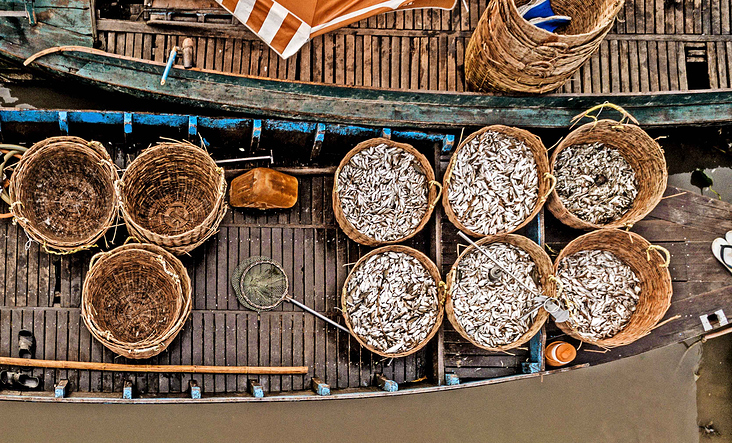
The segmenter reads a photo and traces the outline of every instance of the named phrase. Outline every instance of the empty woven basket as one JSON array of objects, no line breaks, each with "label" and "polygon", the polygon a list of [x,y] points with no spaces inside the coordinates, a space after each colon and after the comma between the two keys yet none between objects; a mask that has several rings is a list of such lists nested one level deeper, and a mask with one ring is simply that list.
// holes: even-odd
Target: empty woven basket
[{"label": "empty woven basket", "polygon": [[49,138],[35,144],[22,156],[10,180],[9,195],[12,201],[11,212],[30,238],[40,243],[47,252],[60,253],[70,253],[90,247],[114,224],[117,208],[114,183],[118,178],[117,171],[104,147],[98,142],[89,142],[81,138],[64,136]]},{"label": "empty woven basket", "polygon": [[181,261],[159,246],[147,244],[128,244],[107,252],[100,253],[94,256],[82,290],[81,316],[91,335],[106,347],[118,354],[131,359],[151,358],[166,349],[182,328],[191,311],[191,281]]},{"label": "empty woven basket", "polygon": [[117,182],[117,191],[123,216],[131,235],[141,240],[159,245],[176,254],[187,253],[203,243],[212,235],[216,233],[227,208],[225,200],[226,184],[223,169],[218,167],[208,153],[194,145],[184,142],[162,143],[147,149],[129,165],[121,180]]}]

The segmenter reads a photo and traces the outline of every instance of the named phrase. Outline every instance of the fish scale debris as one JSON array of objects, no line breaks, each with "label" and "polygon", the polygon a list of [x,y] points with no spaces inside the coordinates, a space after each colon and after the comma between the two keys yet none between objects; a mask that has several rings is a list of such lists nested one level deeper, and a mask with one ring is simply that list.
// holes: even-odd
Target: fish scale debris
[{"label": "fish scale debris", "polygon": [[379,241],[395,241],[412,234],[424,217],[428,208],[429,183],[426,175],[415,156],[401,148],[380,144],[362,150],[355,154],[339,173],[338,177],[337,190],[344,216],[359,232]]},{"label": "fish scale debris", "polygon": [[497,278],[491,279],[490,270],[496,266],[482,253],[475,249],[463,256],[458,265],[455,283],[451,292],[454,313],[459,323],[468,335],[476,342],[484,346],[493,348],[507,345],[516,341],[529,330],[536,317],[536,311],[522,319],[533,309],[535,294],[541,292],[535,280],[538,276],[535,264],[528,253],[516,246],[505,243],[495,243],[482,247],[506,269],[535,292],[530,292],[510,276],[502,272]]},{"label": "fish scale debris", "polygon": [[538,199],[538,169],[532,152],[526,144],[512,137],[493,131],[488,131],[474,138],[457,152],[448,184],[448,199],[455,214],[462,224],[471,231],[485,235],[512,231],[528,218],[535,207]]},{"label": "fish scale debris", "polygon": [[629,322],[636,308],[641,290],[640,281],[630,267],[609,251],[593,250],[579,252],[564,258],[559,265],[557,277],[562,282],[564,298],[569,299],[570,325],[582,337],[596,340],[612,337],[622,330]]},{"label": "fish scale debris", "polygon": [[411,350],[425,340],[437,322],[439,308],[437,286],[435,280],[421,262],[407,253],[390,251],[373,255],[354,270],[346,289],[346,311],[354,332],[366,343],[382,352],[389,354],[401,353]]},{"label": "fish scale debris", "polygon": [[567,210],[582,220],[595,224],[606,224],[622,217],[631,207],[638,193],[635,172],[628,162],[617,149],[598,142],[569,146],[557,155],[554,173],[557,179],[556,191],[560,200]]}]

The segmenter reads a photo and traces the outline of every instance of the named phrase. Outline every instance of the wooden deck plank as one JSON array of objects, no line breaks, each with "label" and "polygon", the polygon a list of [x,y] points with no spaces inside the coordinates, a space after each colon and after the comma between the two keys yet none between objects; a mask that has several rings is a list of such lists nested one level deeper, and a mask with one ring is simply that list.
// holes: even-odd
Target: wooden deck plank
[{"label": "wooden deck plank", "polygon": [[17,270],[17,251],[18,233],[23,230],[13,224],[7,228],[6,259],[5,288],[5,306],[16,306],[16,292]]},{"label": "wooden deck plank", "polygon": [[[227,366],[227,329],[226,314],[223,312],[217,312],[213,314],[214,328],[214,343],[213,347],[214,351],[214,365],[219,366]],[[214,377],[214,388],[215,392],[227,392],[226,379],[227,376],[223,374],[216,374]]]},{"label": "wooden deck plank", "polygon": [[[45,324],[43,358],[47,360],[56,360],[57,332],[56,325],[56,316],[57,312],[54,310],[49,310],[45,312]],[[45,390],[52,390],[56,380],[54,369],[46,369],[44,372],[44,377],[43,381]],[[20,311],[13,311],[13,323],[20,326]],[[17,338],[13,337],[13,355],[17,356]],[[13,335],[17,335],[16,331]]]}]

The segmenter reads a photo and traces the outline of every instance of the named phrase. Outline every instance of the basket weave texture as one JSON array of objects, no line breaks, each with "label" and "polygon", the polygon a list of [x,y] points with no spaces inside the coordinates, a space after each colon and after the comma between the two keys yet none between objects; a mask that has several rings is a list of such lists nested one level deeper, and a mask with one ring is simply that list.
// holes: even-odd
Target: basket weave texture
[{"label": "basket weave texture", "polygon": [[217,232],[218,227],[226,212],[226,183],[223,169],[218,167],[208,153],[189,143],[178,142],[174,143],[161,143],[145,150],[130,164],[116,187],[122,213],[130,234],[140,240],[159,245],[176,254],[184,254],[196,248]]},{"label": "basket weave texture", "polygon": [[573,18],[569,26],[554,33],[535,27],[519,15],[517,8],[529,0],[491,0],[466,48],[465,63],[466,80],[473,90],[537,94],[549,92],[563,85],[598,48],[605,35],[611,30],[615,17],[623,6],[625,0],[552,0],[551,5],[556,14]]},{"label": "basket weave texture", "polygon": [[[520,346],[528,341],[539,332],[550,315],[544,308],[540,308],[531,327],[515,342],[494,348],[485,346],[475,341],[465,330],[461,325],[454,311],[453,301],[451,295],[452,289],[456,282],[456,276],[459,264],[465,255],[470,253],[474,250],[474,246],[470,246],[461,253],[448,274],[446,280],[446,290],[445,315],[458,333],[472,344],[480,348],[496,352],[509,350]],[[509,234],[501,235],[483,238],[476,242],[479,246],[485,246],[495,243],[506,243],[517,247],[527,252],[535,264],[539,275],[540,289],[542,294],[552,298],[556,293],[556,284],[549,278],[553,275],[552,263],[549,257],[539,245],[524,236]]]},{"label": "basket weave texture", "polygon": [[64,136],[49,138],[35,144],[20,159],[10,180],[9,195],[12,201],[11,212],[30,238],[40,243],[47,252],[60,253],[70,253],[90,247],[115,223],[118,209],[113,185],[118,178],[117,171],[104,147],[97,142],[89,142],[81,138]]},{"label": "basket weave texture", "polygon": [[[443,292],[441,282],[441,277],[437,267],[426,255],[419,251],[412,248],[400,245],[389,245],[374,250],[359,259],[353,267],[344,283],[341,296],[341,308],[345,321],[347,327],[352,335],[363,347],[376,354],[385,357],[395,358],[410,355],[422,349],[434,336],[442,323],[444,313]],[[433,278],[435,283],[438,288],[437,294],[438,300],[438,312],[436,321],[430,332],[423,341],[411,349],[398,353],[386,353],[368,344],[359,336],[354,331],[348,314],[347,305],[347,287],[356,270],[373,255],[389,252],[405,253],[417,259],[428,271]]]},{"label": "basket weave texture", "polygon": [[671,277],[663,256],[654,250],[651,244],[641,236],[632,232],[615,229],[602,229],[582,235],[571,242],[560,252],[554,263],[554,273],[558,271],[559,264],[563,258],[585,250],[604,250],[613,253],[616,257],[629,266],[639,279],[641,290],[638,302],[629,322],[620,332],[610,338],[595,340],[581,337],[572,327],[571,321],[557,323],[558,327],[568,335],[579,340],[602,347],[609,348],[630,344],[650,333],[654,326],[663,318],[671,303],[672,289]]},{"label": "basket weave texture", "polygon": [[449,162],[444,175],[443,184],[442,202],[445,214],[452,224],[465,233],[474,237],[485,237],[485,234],[470,230],[461,222],[455,213],[449,200],[450,181],[457,157],[457,153],[472,140],[486,132],[491,131],[506,135],[522,142],[530,149],[536,162],[538,177],[538,197],[535,207],[527,218],[520,224],[510,231],[498,233],[496,235],[506,234],[517,231],[528,224],[539,212],[547,199],[551,187],[551,181],[546,179],[546,174],[550,173],[547,151],[539,137],[528,131],[518,128],[501,125],[491,125],[471,134],[463,140],[455,150]]},{"label": "basket weave texture", "polygon": [[127,244],[108,252],[103,252],[94,256],[82,289],[81,316],[91,335],[106,347],[118,354],[131,359],[141,359],[155,356],[167,348],[182,328],[191,311],[192,305],[191,282],[185,268],[177,258],[159,246],[148,244]]},{"label": "basket weave texture", "polygon": [[599,142],[618,150],[635,172],[638,193],[631,208],[621,217],[604,225],[593,224],[577,217],[563,205],[556,191],[551,192],[547,207],[557,219],[566,225],[574,228],[589,230],[601,228],[615,228],[631,226],[649,214],[660,202],[667,185],[668,173],[663,151],[657,142],[639,127],[633,124],[621,123],[611,120],[599,120],[601,121],[588,123],[572,131],[555,149],[550,160],[550,167],[553,174],[558,154],[569,146]]},{"label": "basket weave texture", "polygon": [[[412,146],[404,143],[400,143],[384,138],[374,138],[362,142],[355,146],[341,161],[335,173],[334,188],[332,195],[332,200],[335,217],[340,227],[348,237],[354,241],[364,245],[374,247],[403,242],[412,237],[422,230],[429,220],[439,197],[439,190],[431,184],[435,181],[434,171],[427,158]],[[429,186],[428,197],[428,207],[421,221],[409,235],[392,241],[381,241],[360,232],[344,215],[338,192],[338,178],[341,171],[358,152],[373,146],[377,146],[382,144],[401,149],[413,155],[424,172]]]}]

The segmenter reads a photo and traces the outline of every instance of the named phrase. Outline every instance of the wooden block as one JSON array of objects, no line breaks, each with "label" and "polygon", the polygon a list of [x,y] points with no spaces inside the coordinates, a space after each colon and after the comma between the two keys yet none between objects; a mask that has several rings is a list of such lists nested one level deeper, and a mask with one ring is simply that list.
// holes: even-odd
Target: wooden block
[{"label": "wooden block", "polygon": [[318,395],[325,396],[330,395],[330,387],[328,384],[324,383],[317,377],[313,377],[311,381],[311,389]]},{"label": "wooden block", "polygon": [[452,373],[447,373],[449,374],[445,374],[445,384],[449,386],[455,385],[459,385],[460,384],[460,380],[458,376],[457,375]]},{"label": "wooden block", "polygon": [[264,391],[262,386],[257,380],[249,379],[248,382],[248,388],[247,388],[249,393],[256,398],[263,398],[264,396]]},{"label": "wooden block", "polygon": [[298,183],[297,178],[268,168],[256,168],[236,178],[232,182],[230,192],[230,204],[234,207],[243,207],[260,209],[289,208],[295,205],[298,197]]},{"label": "wooden block", "polygon": [[67,394],[68,384],[68,380],[63,379],[65,380],[60,380],[58,384],[54,386],[54,397],[57,398],[64,398]]},{"label": "wooden block", "polygon": [[381,374],[376,374],[374,378],[375,380],[375,384],[382,390],[389,392],[394,392],[398,391],[398,384],[394,381],[388,379]]},{"label": "wooden block", "polygon": [[126,399],[131,400],[133,397],[132,392],[133,386],[131,381],[129,380],[125,380],[124,382],[122,399]]},{"label": "wooden block", "polygon": [[196,380],[189,380],[189,392],[191,396],[192,399],[201,399],[201,390]]}]

